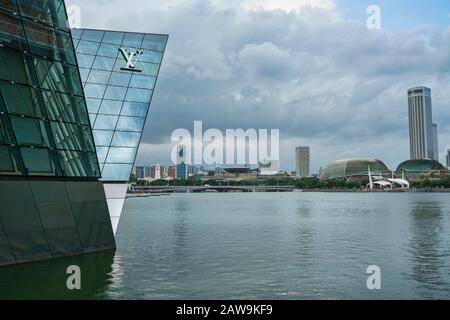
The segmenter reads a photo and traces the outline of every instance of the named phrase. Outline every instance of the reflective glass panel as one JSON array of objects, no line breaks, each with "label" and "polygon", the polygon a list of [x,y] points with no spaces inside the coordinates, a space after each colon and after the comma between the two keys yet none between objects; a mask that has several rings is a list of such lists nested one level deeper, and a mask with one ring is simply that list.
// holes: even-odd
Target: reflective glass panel
[{"label": "reflective glass panel", "polygon": [[91,55],[83,54],[78,53],[80,54],[77,54],[78,64],[80,68],[86,68],[90,69],[92,66],[94,62],[95,56]]},{"label": "reflective glass panel", "polygon": [[110,145],[114,133],[113,131],[97,130],[93,130],[93,134],[95,143],[97,146],[106,146],[106,147]]},{"label": "reflective glass panel", "polygon": [[88,82],[92,83],[101,84],[107,84],[110,78],[111,74],[111,72],[99,70],[91,70],[90,74],[88,78]]},{"label": "reflective glass panel", "polygon": [[122,109],[121,115],[130,116],[142,117],[146,117],[148,109],[148,104],[146,103],[126,102],[125,102]]},{"label": "reflective glass panel", "polygon": [[45,117],[45,111],[43,107],[43,103],[41,97],[40,91],[36,89],[26,86],[13,84],[6,82],[0,81],[0,91],[6,105],[8,112],[11,113],[21,115],[25,115],[37,117]]},{"label": "reflective glass panel", "polygon": [[98,55],[107,57],[116,58],[117,58],[118,54],[119,54],[119,50],[117,45],[114,45],[106,43],[102,43],[100,46],[98,53]]},{"label": "reflective glass panel", "polygon": [[165,48],[168,38],[166,35],[145,35],[144,40],[141,47],[147,49],[152,50],[164,52]]},{"label": "reflective glass panel", "polygon": [[103,41],[105,43],[119,45],[121,45],[125,34],[121,32],[107,31],[104,36]]},{"label": "reflective glass panel", "polygon": [[141,132],[143,129],[144,124],[146,119],[142,118],[130,117],[125,117],[121,116],[118,123],[117,128],[117,130],[124,131],[132,131]]},{"label": "reflective glass panel", "polygon": [[34,59],[35,67],[38,77],[40,83],[43,88],[56,91],[82,96],[83,94],[83,90],[81,86],[81,81],[79,75],[79,71],[77,67],[54,61],[43,60],[35,57]]},{"label": "reflective glass panel", "polygon": [[133,165],[131,164],[105,164],[103,168],[102,176],[102,180],[113,181],[128,181],[130,177]]},{"label": "reflective glass panel", "polygon": [[119,131],[115,132],[114,137],[112,142],[112,146],[125,147],[138,147],[138,146],[140,139],[141,134],[137,132],[122,132]]},{"label": "reflective glass panel", "polygon": [[109,86],[106,91],[104,98],[106,99],[115,100],[124,100],[126,95],[127,89],[126,87],[110,86]]},{"label": "reflective glass panel", "polygon": [[12,124],[18,143],[22,146],[45,147],[49,147],[51,146],[49,138],[50,136],[50,132],[48,127],[48,123],[42,120],[24,117],[10,116]]},{"label": "reflective glass panel", "polygon": [[114,130],[116,126],[118,118],[118,116],[106,115],[98,115],[95,122],[94,127],[94,129],[99,130]]},{"label": "reflective glass panel", "polygon": [[123,148],[112,147],[109,151],[106,163],[122,163],[133,164],[134,162],[137,149],[135,148]]},{"label": "reflective glass panel", "polygon": [[73,177],[100,177],[100,170],[98,166],[98,162],[97,157],[95,153],[91,153],[72,151],[58,151],[58,153],[64,176]]},{"label": "reflective glass panel", "polygon": [[99,48],[99,43],[88,41],[81,40],[78,44],[77,49],[77,53],[83,54],[96,55]]},{"label": "reflective glass panel", "polygon": [[25,36],[20,19],[13,15],[2,11],[0,11],[0,44],[10,47],[23,50],[27,50],[27,45]]},{"label": "reflective glass panel", "polygon": [[148,89],[153,89],[155,84],[156,78],[151,76],[139,75],[136,74],[132,76],[130,84],[130,87]]},{"label": "reflective glass panel", "polygon": [[18,0],[19,7],[22,14],[31,18],[43,21],[57,27],[62,28],[68,30],[69,28],[65,10],[64,2],[61,0],[43,0],[39,1],[33,0]]},{"label": "reflective glass panel", "polygon": [[96,149],[98,160],[100,163],[104,163],[106,160],[107,155],[108,153],[109,147],[96,147]]},{"label": "reflective glass panel", "polygon": [[100,114],[119,115],[122,105],[122,101],[116,101],[108,100],[104,100],[99,111]]},{"label": "reflective glass panel", "polygon": [[94,113],[94,114],[98,113],[98,111],[100,107],[102,100],[100,99],[87,98],[86,101],[89,114],[90,113]]},{"label": "reflective glass panel", "polygon": [[93,68],[95,69],[104,70],[110,71],[113,70],[115,62],[115,59],[105,57],[97,56],[94,62]]},{"label": "reflective glass panel", "polygon": [[162,58],[162,54],[161,52],[151,51],[144,51],[142,55],[141,56],[140,60],[143,62],[157,63],[161,63]]},{"label": "reflective glass panel", "polygon": [[91,98],[102,99],[106,90],[106,85],[96,84],[87,83],[84,90],[86,98]]},{"label": "reflective glass panel", "polygon": [[51,126],[55,141],[57,149],[71,150],[84,151],[89,151],[93,152],[95,150],[91,135],[90,127],[60,122],[55,122],[51,121]]},{"label": "reflective glass panel", "polygon": [[144,36],[143,34],[127,33],[126,32],[125,36],[122,46],[124,46],[132,48],[140,48],[143,40]]},{"label": "reflective glass panel", "polygon": [[46,108],[49,119],[80,124],[89,125],[89,120],[87,111],[85,101],[83,97],[73,96],[61,93],[57,93],[53,92],[43,91],[43,95]]},{"label": "reflective glass panel", "polygon": [[95,41],[96,42],[101,42],[103,38],[105,32],[100,30],[84,30],[82,37],[83,40]]},{"label": "reflective glass panel", "polygon": [[0,174],[5,175],[19,175],[23,174],[19,164],[20,162],[18,152],[16,148],[5,146],[0,145]]},{"label": "reflective glass panel", "polygon": [[9,80],[19,83],[27,84],[32,85],[38,85],[34,70],[32,58],[28,55],[22,52],[4,47],[0,51],[0,79]]},{"label": "reflective glass panel", "polygon": [[29,175],[34,175],[51,176],[58,175],[61,174],[57,172],[57,161],[54,152],[48,149],[28,148],[20,148],[20,152],[22,156],[26,170]]},{"label": "reflective glass panel", "polygon": [[134,102],[149,103],[151,99],[152,94],[152,90],[139,89],[133,88],[129,88],[126,97],[126,101]]},{"label": "reflective glass panel", "polygon": [[112,75],[109,82],[111,85],[127,87],[129,85],[132,74],[126,73],[112,72]]}]

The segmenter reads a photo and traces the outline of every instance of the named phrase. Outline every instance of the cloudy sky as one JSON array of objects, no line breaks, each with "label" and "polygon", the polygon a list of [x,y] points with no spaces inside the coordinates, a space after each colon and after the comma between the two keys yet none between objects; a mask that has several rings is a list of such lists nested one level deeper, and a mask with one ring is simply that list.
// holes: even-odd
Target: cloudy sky
[{"label": "cloudy sky", "polygon": [[[424,85],[433,88],[434,122],[439,123],[439,144],[441,152],[441,162],[444,162],[444,150],[450,141],[450,3],[446,0],[423,1],[387,0],[354,1],[346,0],[78,0],[66,0],[68,5],[79,5],[82,13],[82,27],[166,34],[170,37],[137,163],[170,163],[170,137],[173,130],[179,128],[193,129],[193,120],[202,120],[205,128],[279,128],[281,137],[281,165],[284,170],[294,170],[294,150],[296,146],[309,145],[312,149],[312,168],[314,172],[332,160],[347,157],[374,157],[384,160],[393,168],[409,157],[409,143],[406,92],[409,86]],[[369,30],[365,24],[369,16],[366,12],[368,5],[378,5],[381,9],[381,30]]]}]

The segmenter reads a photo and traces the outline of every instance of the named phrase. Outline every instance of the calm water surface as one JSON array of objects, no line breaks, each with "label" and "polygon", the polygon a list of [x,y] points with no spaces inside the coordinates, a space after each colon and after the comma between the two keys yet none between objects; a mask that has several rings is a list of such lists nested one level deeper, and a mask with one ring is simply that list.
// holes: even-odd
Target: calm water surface
[{"label": "calm water surface", "polygon": [[[413,299],[450,298],[450,194],[427,194],[277,193],[231,193],[225,194],[182,194],[158,197],[127,199],[117,237],[118,251],[56,260],[0,269],[0,298],[76,298],[99,299],[367,299]],[[70,293],[65,286],[67,265],[78,264],[82,271],[82,291]],[[382,271],[382,291],[368,291],[366,270],[369,265],[379,265]]]}]

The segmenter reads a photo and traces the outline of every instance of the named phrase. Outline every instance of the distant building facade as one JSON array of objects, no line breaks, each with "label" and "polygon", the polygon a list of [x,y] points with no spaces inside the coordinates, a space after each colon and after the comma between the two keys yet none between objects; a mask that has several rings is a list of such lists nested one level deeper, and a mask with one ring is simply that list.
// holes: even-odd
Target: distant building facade
[{"label": "distant building facade", "polygon": [[450,169],[450,149],[447,149],[446,156],[446,163],[447,167],[449,167]]},{"label": "distant building facade", "polygon": [[296,150],[296,176],[300,178],[306,178],[310,176],[310,147],[297,147]]},{"label": "distant building facade", "polygon": [[433,126],[433,160],[440,162],[439,161],[439,150],[438,133],[438,125],[434,123]]},{"label": "distant building facade", "polygon": [[410,156],[412,160],[419,159],[434,159],[435,155],[435,142],[433,136],[432,104],[431,93],[431,89],[424,87],[416,87],[408,90],[408,101],[409,121],[410,143]]}]

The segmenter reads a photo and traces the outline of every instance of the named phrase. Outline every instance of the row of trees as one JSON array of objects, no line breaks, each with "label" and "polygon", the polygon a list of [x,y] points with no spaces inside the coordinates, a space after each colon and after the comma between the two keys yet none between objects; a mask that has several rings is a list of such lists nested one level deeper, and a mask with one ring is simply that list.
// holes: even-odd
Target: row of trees
[{"label": "row of trees", "polygon": [[[359,181],[335,180],[323,181],[318,178],[311,178],[296,179],[288,178],[283,178],[265,179],[238,181],[211,180],[203,181],[199,179],[175,180],[170,181],[162,180],[158,180],[150,182],[145,180],[131,179],[130,182],[140,186],[201,186],[205,185],[216,186],[294,186],[300,189],[359,189],[363,188],[369,183],[368,179],[359,180]],[[411,188],[450,188],[450,177],[446,177],[441,179],[425,179],[411,183]]]}]

